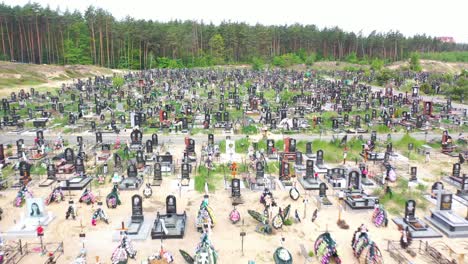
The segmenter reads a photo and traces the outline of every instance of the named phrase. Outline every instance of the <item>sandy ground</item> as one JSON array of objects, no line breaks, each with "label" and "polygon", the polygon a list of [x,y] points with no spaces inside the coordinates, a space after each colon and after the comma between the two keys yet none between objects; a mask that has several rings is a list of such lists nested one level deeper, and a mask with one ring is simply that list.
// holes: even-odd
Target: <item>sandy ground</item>
[{"label": "sandy ground", "polygon": [[[315,239],[327,229],[338,244],[338,251],[344,263],[360,263],[353,256],[351,245],[352,234],[359,225],[364,224],[368,227],[371,238],[376,242],[384,256],[385,263],[397,263],[386,250],[388,240],[399,241],[400,233],[391,220],[387,228],[376,228],[371,221],[372,210],[357,212],[349,209],[341,213],[342,217],[350,226],[350,230],[343,230],[337,227],[338,209],[336,199],[329,190],[328,194],[334,205],[320,210],[316,221],[312,223],[311,219],[312,213],[317,207],[314,196],[318,195],[318,191],[311,191],[306,211],[306,219],[277,231],[273,235],[267,236],[255,232],[256,221],[248,215],[247,210],[252,209],[262,212],[263,208],[259,201],[261,193],[242,189],[242,195],[246,203],[237,207],[246,225],[239,224],[233,225],[227,217],[232,209],[230,195],[230,190],[224,190],[221,182],[214,193],[210,193],[210,205],[214,210],[217,220],[211,239],[220,256],[220,263],[246,263],[250,260],[260,263],[274,263],[272,256],[274,251],[280,244],[281,236],[285,238],[284,246],[293,254],[294,263],[305,263],[305,258],[300,255],[300,245],[304,244],[307,250],[312,250]],[[118,243],[112,241],[112,235],[120,226],[121,221],[127,220],[131,213],[130,197],[137,192],[142,196],[143,187],[138,191],[120,191],[123,204],[116,209],[105,209],[111,220],[109,225],[99,222],[97,226],[91,226],[92,205],[79,205],[77,220],[65,220],[67,201],[51,205],[46,208],[58,216],[45,230],[44,242],[64,242],[65,253],[57,263],[70,263],[79,252],[81,245],[79,236],[81,219],[85,227],[86,236],[85,245],[88,251],[88,261],[92,264],[98,255],[103,263],[110,263],[110,255]],[[182,249],[193,254],[200,237],[195,228],[195,215],[204,195],[192,190],[184,190],[179,197],[178,188],[170,187],[177,176],[165,177],[161,187],[153,187],[153,196],[143,202],[145,218],[154,218],[157,211],[165,212],[165,196],[172,194],[177,197],[178,213],[186,211],[189,216],[185,239],[164,240],[164,247],[175,255],[175,263],[185,263],[177,250]],[[13,226],[14,222],[25,209],[11,206],[17,190],[6,190],[0,199],[0,205],[5,211],[4,218],[0,223],[0,231],[4,232]],[[146,241],[134,241],[134,245],[138,252],[136,260],[132,260],[128,263],[139,263],[150,255],[158,251],[161,245],[160,240],[151,240],[150,235]],[[296,208],[300,215],[304,217],[304,205],[301,199],[294,201],[290,198],[288,192],[277,189],[274,194],[280,208],[292,204],[292,216]],[[419,164],[419,174],[421,178],[437,178],[433,173],[438,166],[447,162],[449,158],[442,154],[434,164],[428,165]],[[41,263],[47,258],[36,254],[30,254],[25,257],[21,263]],[[104,201],[111,188],[110,184],[92,190]],[[34,186],[33,191],[35,197],[46,197],[51,189]],[[441,240],[454,247],[461,239],[450,239],[445,238],[429,240],[430,243]],[[240,234],[241,230],[245,230],[244,252],[242,255]],[[415,259],[408,256],[415,263],[427,263],[419,253]],[[421,219],[430,213],[417,209],[416,214]],[[72,191],[73,199],[78,200],[81,191]],[[443,166],[442,171],[451,172],[451,166]],[[30,242],[38,242],[37,238],[24,240]],[[305,193],[298,183],[303,198]],[[414,246],[419,246],[419,242],[415,242]],[[314,257],[313,263],[319,263]],[[454,189],[447,184],[447,189]],[[170,145],[171,150],[176,149]],[[464,215],[460,209],[459,214]]]}]

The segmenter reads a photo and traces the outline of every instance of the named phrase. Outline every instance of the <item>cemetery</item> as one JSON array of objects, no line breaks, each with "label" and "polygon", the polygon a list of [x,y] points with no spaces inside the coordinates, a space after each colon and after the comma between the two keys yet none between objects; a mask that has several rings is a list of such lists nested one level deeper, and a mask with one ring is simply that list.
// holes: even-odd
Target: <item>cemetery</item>
[{"label": "cemetery", "polygon": [[[113,75],[81,78],[44,92],[33,88],[1,97],[0,176],[1,239],[16,243],[20,240],[53,243],[63,240],[67,249],[61,259],[79,256],[92,262],[95,257],[138,263],[150,255],[151,263],[168,263],[172,256],[177,264],[209,258],[208,263],[309,263],[344,263],[348,260],[364,263],[398,263],[385,245],[397,245],[405,255],[411,243],[430,243],[436,239],[449,243],[462,243],[468,236],[468,144],[462,133],[468,133],[467,105],[420,97],[419,85],[415,85],[409,94],[391,86],[375,88],[360,74],[344,71],[294,70],[286,71],[270,69],[262,72],[247,68],[205,69],[158,69],[117,72]],[[420,250],[414,257],[417,263],[424,263],[425,253]],[[429,82],[422,74],[406,77]],[[46,261],[46,256],[35,256],[37,263]],[[39,227],[45,231],[43,236],[36,233]],[[196,251],[188,250],[198,244]],[[165,253],[166,262],[160,262]]]}]

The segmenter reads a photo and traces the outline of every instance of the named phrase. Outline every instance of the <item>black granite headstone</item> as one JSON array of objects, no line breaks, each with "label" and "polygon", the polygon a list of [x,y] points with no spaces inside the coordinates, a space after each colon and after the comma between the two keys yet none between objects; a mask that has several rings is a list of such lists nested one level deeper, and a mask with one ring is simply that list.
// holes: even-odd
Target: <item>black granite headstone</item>
[{"label": "black granite headstone", "polygon": [[144,220],[143,212],[142,201],[143,200],[141,196],[137,194],[136,194],[132,196],[132,211],[131,222],[134,223],[142,223]]},{"label": "black granite headstone", "polygon": [[240,185],[240,180],[236,178],[233,178],[231,182],[231,196],[234,197],[239,198],[241,196]]},{"label": "black granite headstone", "polygon": [[177,208],[176,201],[176,197],[172,195],[170,195],[166,197],[166,214],[168,215],[177,214]]},{"label": "black granite headstone", "polygon": [[319,184],[319,197],[326,197],[326,192],[327,188],[325,182],[324,184],[323,182]]},{"label": "black granite headstone", "polygon": [[415,219],[416,202],[413,200],[407,200],[405,204],[405,208],[404,219],[410,221]]},{"label": "black granite headstone", "polygon": [[323,150],[318,150],[316,154],[316,158],[317,166],[323,165],[324,158],[323,155]]}]

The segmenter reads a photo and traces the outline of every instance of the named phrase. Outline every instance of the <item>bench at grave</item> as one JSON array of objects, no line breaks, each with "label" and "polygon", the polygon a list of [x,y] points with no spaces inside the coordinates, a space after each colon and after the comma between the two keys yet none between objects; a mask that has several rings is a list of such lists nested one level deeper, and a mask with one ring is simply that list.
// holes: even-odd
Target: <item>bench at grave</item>
[{"label": "bench at grave", "polygon": [[166,213],[164,214],[157,213],[157,216],[151,231],[151,239],[174,239],[176,238],[180,239],[184,237],[186,228],[187,219],[187,215],[185,210],[183,214],[177,214],[177,210],[176,197],[172,195],[166,196]]}]

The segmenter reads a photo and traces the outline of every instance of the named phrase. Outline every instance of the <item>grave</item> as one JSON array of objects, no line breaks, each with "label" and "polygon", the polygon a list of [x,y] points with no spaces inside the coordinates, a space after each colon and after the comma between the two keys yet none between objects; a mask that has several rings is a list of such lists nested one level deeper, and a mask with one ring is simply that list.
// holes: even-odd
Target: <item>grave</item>
[{"label": "grave", "polygon": [[161,171],[166,173],[171,172],[174,170],[173,163],[173,156],[168,152],[167,152],[163,155],[158,155],[157,158],[157,162],[161,164]]},{"label": "grave", "polygon": [[36,230],[39,225],[43,227],[47,227],[55,218],[54,214],[50,211],[47,211],[44,202],[42,198],[28,198],[26,201],[26,209],[21,214],[15,225],[6,232],[2,234],[2,238],[8,239],[29,238],[35,238],[37,235],[37,230]]},{"label": "grave", "polygon": [[344,168],[340,167],[335,167],[337,168],[327,169],[327,174],[326,172],[325,178],[330,185],[331,185],[333,189],[342,189],[347,188],[346,170]]},{"label": "grave", "polygon": [[319,178],[317,173],[317,177],[315,176],[314,165],[314,161],[310,159],[306,161],[306,166],[305,173],[302,177],[298,177],[299,182],[305,190],[318,190],[320,186],[320,183],[322,183],[321,179]]},{"label": "grave", "polygon": [[413,200],[407,200],[405,204],[405,210],[403,218],[399,217],[393,218],[392,221],[398,226],[404,229],[407,225],[411,234],[412,238],[437,238],[442,237],[442,235],[424,222],[415,216],[416,206],[416,202]]},{"label": "grave", "polygon": [[348,175],[347,180],[347,190],[345,190],[345,202],[351,209],[356,210],[374,209],[375,205],[379,203],[378,198],[374,196],[367,195],[362,189],[361,182],[361,176],[359,172],[355,171],[351,171]]},{"label": "grave", "polygon": [[448,182],[457,187],[457,188],[461,188],[462,186],[463,178],[467,177],[468,175],[464,173],[462,176],[461,169],[461,164],[459,163],[454,163],[452,167],[452,172],[451,176],[445,177],[444,176],[444,181]]},{"label": "grave", "polygon": [[275,181],[277,180],[273,177],[265,174],[265,169],[263,163],[258,161],[255,166],[255,178],[249,178],[249,185],[251,190],[259,191],[263,191],[266,187],[267,188],[271,190],[275,190],[276,186]]},{"label": "grave", "polygon": [[[127,236],[133,240],[146,240],[151,229],[154,221],[151,221],[145,218],[143,214],[143,204],[142,206],[143,199],[140,195],[136,194],[131,197],[132,213],[130,219],[126,221],[126,225],[127,229],[126,232]],[[120,237],[120,231],[114,232],[113,241],[119,241]]]},{"label": "grave", "polygon": [[332,203],[328,198],[326,194],[327,189],[328,189],[325,183],[321,182],[319,185],[319,193],[317,197],[316,197],[318,202],[323,206],[331,206],[332,204]]},{"label": "grave", "polygon": [[176,197],[172,195],[166,196],[166,213],[161,215],[158,211],[151,233],[151,239],[169,239],[178,238],[180,239],[184,237],[186,228],[187,216],[186,211],[182,214],[177,214],[177,210]]},{"label": "grave", "polygon": [[54,183],[57,179],[56,175],[57,171],[55,165],[53,164],[48,164],[47,167],[47,178],[38,185],[41,187],[48,187]]},{"label": "grave", "polygon": [[138,190],[141,186],[143,182],[143,180],[138,174],[137,168],[134,164],[130,164],[127,169],[127,177],[126,177],[122,180],[118,186],[120,191],[121,190]]},{"label": "grave", "polygon": [[468,220],[458,215],[452,211],[452,207],[453,199],[452,194],[442,189],[441,185],[438,185],[438,189],[436,191],[437,200],[436,209],[431,209],[431,215],[425,218],[434,226],[450,238],[461,237],[468,237]]}]

